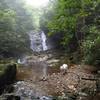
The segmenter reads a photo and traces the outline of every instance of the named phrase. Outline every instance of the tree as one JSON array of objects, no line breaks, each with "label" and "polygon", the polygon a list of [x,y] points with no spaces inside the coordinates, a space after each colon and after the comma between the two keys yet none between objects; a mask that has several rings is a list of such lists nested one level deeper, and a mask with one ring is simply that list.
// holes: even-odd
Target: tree
[{"label": "tree", "polygon": [[[75,52],[76,50],[80,52],[81,54],[81,59],[82,57],[85,62],[91,62],[88,64],[92,64],[95,63],[95,65],[99,64],[100,62],[99,55],[97,54],[100,54],[100,48],[98,44],[100,43],[99,24],[100,21],[99,8],[100,1],[98,0],[75,0],[73,3],[73,0],[55,0],[50,4],[52,4],[52,8],[50,9],[47,10],[47,13],[43,14],[45,15],[45,18],[44,22],[45,22],[46,27],[49,31],[49,35],[53,35],[59,32],[61,34],[63,34],[62,41],[60,42],[67,51],[73,51]],[[49,13],[50,15],[52,16],[49,18],[50,17],[46,17],[48,14]],[[50,13],[49,10],[51,11]],[[74,50],[73,48],[74,46]]]},{"label": "tree", "polygon": [[17,56],[21,54],[29,49],[29,38],[27,33],[28,31],[33,29],[34,28],[33,25],[32,21],[33,21],[31,17],[24,6],[24,3],[22,7],[22,1],[14,0],[2,0],[4,1],[0,1],[0,6],[1,4],[0,9],[0,55],[9,56]]}]

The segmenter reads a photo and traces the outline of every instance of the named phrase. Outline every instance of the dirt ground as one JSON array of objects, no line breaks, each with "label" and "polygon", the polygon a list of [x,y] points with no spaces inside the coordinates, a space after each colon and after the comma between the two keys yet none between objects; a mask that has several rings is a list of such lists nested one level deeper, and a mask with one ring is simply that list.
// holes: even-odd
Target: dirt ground
[{"label": "dirt ground", "polygon": [[29,69],[29,70],[26,68],[19,69],[17,76],[18,81],[19,80],[23,80],[29,82],[34,83],[36,86],[37,87],[41,88],[42,91],[45,91],[46,95],[58,96],[65,95],[65,93],[70,92],[70,93],[74,93],[83,92],[90,95],[94,95],[92,94],[95,93],[96,89],[96,82],[95,80],[96,74],[93,72],[94,71],[89,69],[90,66],[84,65],[71,65],[69,68],[67,73],[63,75],[60,71],[59,68],[54,69],[54,72],[52,67],[50,70],[49,68],[47,76],[44,78],[38,73],[33,70],[34,69]]}]

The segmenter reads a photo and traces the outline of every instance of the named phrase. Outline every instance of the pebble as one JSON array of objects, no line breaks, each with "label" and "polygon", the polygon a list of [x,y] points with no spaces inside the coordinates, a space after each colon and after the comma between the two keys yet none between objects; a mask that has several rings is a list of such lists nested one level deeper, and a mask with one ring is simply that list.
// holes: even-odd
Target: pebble
[{"label": "pebble", "polygon": [[42,100],[54,100],[50,97],[43,96],[39,99]]}]

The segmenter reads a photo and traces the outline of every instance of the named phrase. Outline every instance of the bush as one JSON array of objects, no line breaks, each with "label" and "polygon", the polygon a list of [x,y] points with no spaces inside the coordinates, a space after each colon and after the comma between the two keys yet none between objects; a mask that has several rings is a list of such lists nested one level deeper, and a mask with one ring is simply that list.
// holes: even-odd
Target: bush
[{"label": "bush", "polygon": [[100,37],[99,35],[96,39],[92,40],[87,40],[84,42],[83,43],[82,47],[84,51],[84,62],[87,64],[91,64],[97,66],[99,66],[100,62]]}]

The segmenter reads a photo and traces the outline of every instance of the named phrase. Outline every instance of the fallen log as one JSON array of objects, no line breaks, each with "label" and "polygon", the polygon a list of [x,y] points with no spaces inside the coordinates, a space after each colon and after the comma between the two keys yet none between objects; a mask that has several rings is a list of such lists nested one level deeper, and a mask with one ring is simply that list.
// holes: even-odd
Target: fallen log
[{"label": "fallen log", "polygon": [[84,80],[88,80],[95,81],[98,79],[96,78],[87,78],[83,77],[80,79]]}]

